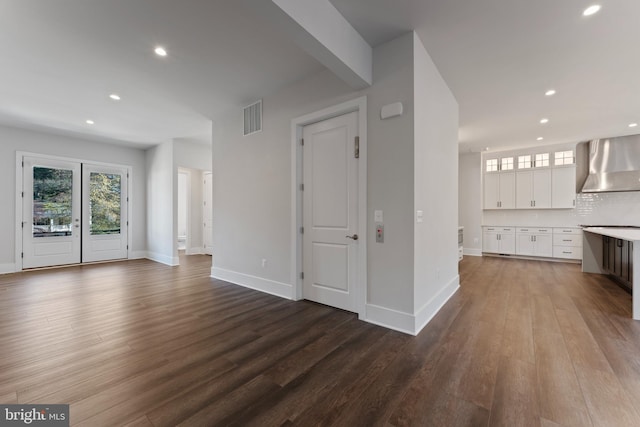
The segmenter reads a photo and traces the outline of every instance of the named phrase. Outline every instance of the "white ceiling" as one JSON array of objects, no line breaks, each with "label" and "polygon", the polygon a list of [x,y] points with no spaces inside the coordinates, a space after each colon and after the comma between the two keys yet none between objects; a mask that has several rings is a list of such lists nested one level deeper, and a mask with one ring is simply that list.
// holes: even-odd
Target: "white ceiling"
[{"label": "white ceiling", "polygon": [[[86,136],[111,142],[118,141],[144,147],[175,138],[206,142],[211,139],[211,119],[223,111],[247,104],[305,75],[320,69],[321,65],[280,34],[280,32],[235,1],[187,0],[0,0],[0,123],[29,128],[46,129],[58,133]],[[152,51],[160,43],[170,52],[166,58],[159,58]],[[107,97],[115,91],[123,99],[117,103]],[[95,125],[86,125],[86,119],[94,119]]]},{"label": "white ceiling", "polygon": [[[235,0],[0,0],[0,123],[141,146],[176,138],[209,142],[211,119],[224,111],[246,104],[322,68],[319,64],[269,23]],[[332,0],[332,2],[373,47],[415,28],[460,104],[460,143],[462,151],[537,145],[539,135],[549,144],[580,141],[598,137],[638,133],[627,124],[640,121],[640,56],[637,52],[640,39],[640,1],[636,0]],[[585,19],[580,12],[594,1],[603,5],[602,12]],[[151,51],[159,43],[169,50],[168,58],[159,58]],[[114,91],[122,96],[121,102],[111,101],[107,96]],[[558,94],[547,99],[543,93],[552,87]],[[543,116],[551,120],[546,126],[538,123]],[[96,125],[86,125],[85,119],[93,119]]]},{"label": "white ceiling", "polygon": [[[459,102],[460,108],[460,151],[539,145],[538,136],[549,144],[575,142],[601,137],[640,133],[640,128],[631,129],[627,125],[640,119],[640,0],[482,0],[331,0],[369,43],[375,45],[411,28],[415,29]],[[582,17],[582,11],[595,2],[603,6],[599,13],[589,17]],[[550,88],[558,90],[555,96],[547,98],[543,94]],[[543,126],[538,121],[546,117],[550,122]]]}]

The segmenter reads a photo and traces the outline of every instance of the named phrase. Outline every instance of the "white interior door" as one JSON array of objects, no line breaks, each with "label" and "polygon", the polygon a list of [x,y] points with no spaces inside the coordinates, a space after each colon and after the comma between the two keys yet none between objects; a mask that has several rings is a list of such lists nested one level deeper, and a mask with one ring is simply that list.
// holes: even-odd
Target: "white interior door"
[{"label": "white interior door", "polygon": [[81,215],[81,168],[79,163],[25,156],[23,163],[23,268],[30,268],[78,263],[81,261],[81,231],[80,227]]},{"label": "white interior door", "polygon": [[212,222],[213,218],[212,193],[212,172],[204,172],[203,207],[203,232],[204,252],[207,254],[212,255],[212,237],[213,229]]},{"label": "white interior door", "polygon": [[128,258],[128,220],[127,216],[128,186],[127,170],[123,168],[111,167],[84,163],[82,167],[83,171],[82,197],[83,201],[82,232],[82,262],[90,262]]},{"label": "white interior door", "polygon": [[358,113],[354,112],[304,127],[303,168],[304,193],[303,200],[303,273],[303,297],[307,299],[350,311],[356,311],[357,262],[359,253],[358,228],[358,161],[355,155],[358,117]]}]

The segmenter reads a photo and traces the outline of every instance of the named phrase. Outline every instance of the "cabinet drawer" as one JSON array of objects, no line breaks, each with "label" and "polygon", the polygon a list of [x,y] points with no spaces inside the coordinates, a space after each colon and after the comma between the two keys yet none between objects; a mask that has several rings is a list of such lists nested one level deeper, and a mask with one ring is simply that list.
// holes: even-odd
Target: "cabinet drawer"
[{"label": "cabinet drawer", "polygon": [[573,234],[569,234],[565,235],[553,234],[553,245],[555,246],[578,247],[582,247],[582,235]]},{"label": "cabinet drawer", "polygon": [[553,233],[556,234],[565,235],[567,234],[582,235],[582,229],[580,228],[574,228],[569,227],[565,228],[553,228]]},{"label": "cabinet drawer", "polygon": [[553,229],[549,228],[527,227],[520,227],[516,229],[517,234],[518,233],[538,234],[536,235],[544,234],[551,234]]},{"label": "cabinet drawer", "polygon": [[487,232],[491,232],[504,233],[510,234],[514,233],[515,228],[513,227],[505,227],[495,226],[497,227],[489,226],[483,226],[483,231]]},{"label": "cabinet drawer", "polygon": [[578,260],[582,258],[582,249],[583,248],[579,247],[553,246],[553,258],[574,259],[578,259]]}]

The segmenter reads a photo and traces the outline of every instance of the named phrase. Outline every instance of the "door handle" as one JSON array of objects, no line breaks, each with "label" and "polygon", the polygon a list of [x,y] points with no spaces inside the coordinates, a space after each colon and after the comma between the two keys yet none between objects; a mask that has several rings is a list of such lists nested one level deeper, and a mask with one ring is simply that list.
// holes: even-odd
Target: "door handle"
[{"label": "door handle", "polygon": [[357,234],[352,235],[354,236],[350,236],[348,235],[344,237],[351,239],[355,241],[359,239],[357,238],[359,238]]}]

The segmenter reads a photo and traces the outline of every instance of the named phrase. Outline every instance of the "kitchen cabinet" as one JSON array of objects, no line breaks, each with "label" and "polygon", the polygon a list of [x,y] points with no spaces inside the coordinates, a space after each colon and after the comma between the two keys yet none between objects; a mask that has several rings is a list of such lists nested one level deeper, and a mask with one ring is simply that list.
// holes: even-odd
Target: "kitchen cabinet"
[{"label": "kitchen cabinet", "polygon": [[603,253],[602,266],[604,271],[614,276],[619,283],[630,289],[633,281],[633,242],[608,236],[602,236],[603,244]]},{"label": "kitchen cabinet", "polygon": [[553,249],[552,228],[542,228],[520,227],[516,229],[516,255],[530,256],[549,257],[553,257]]},{"label": "kitchen cabinet", "polygon": [[552,168],[552,186],[552,195],[551,208],[575,208],[576,194],[576,169],[575,165]]},{"label": "kitchen cabinet", "polygon": [[484,209],[515,209],[515,172],[497,172],[495,173],[486,173],[484,176]]},{"label": "kitchen cabinet", "polygon": [[483,252],[501,254],[515,254],[515,231],[513,227],[483,227]]},{"label": "kitchen cabinet", "polygon": [[582,259],[583,236],[582,229],[568,227],[570,228],[553,228],[553,257],[556,258],[580,260]]},{"label": "kitchen cabinet", "polygon": [[546,209],[552,207],[552,169],[542,169],[540,170],[534,170],[518,171],[516,175],[516,209]]}]

